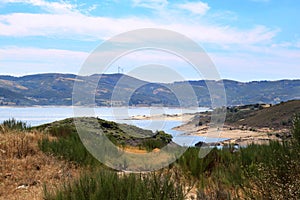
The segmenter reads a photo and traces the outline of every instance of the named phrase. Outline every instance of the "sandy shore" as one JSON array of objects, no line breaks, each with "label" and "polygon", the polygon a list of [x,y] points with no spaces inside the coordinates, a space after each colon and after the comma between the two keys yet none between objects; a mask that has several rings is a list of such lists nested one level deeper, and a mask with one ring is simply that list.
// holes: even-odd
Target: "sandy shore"
[{"label": "sandy shore", "polygon": [[184,124],[178,127],[173,128],[175,129],[184,132],[184,135],[212,137],[217,138],[224,139],[224,141],[218,143],[220,145],[235,144],[242,146],[248,145],[253,143],[258,144],[266,144],[273,140],[282,140],[276,136],[277,133],[281,133],[281,131],[277,131],[266,128],[254,129],[248,130],[250,129],[244,129],[226,125],[223,126],[223,128],[218,130],[210,129],[208,125],[197,126],[196,123],[189,121],[189,123]]},{"label": "sandy shore", "polygon": [[128,120],[148,120],[167,121],[183,121],[181,122],[186,123],[190,121],[194,116],[194,114],[178,114],[172,115],[164,114],[162,115],[154,115],[150,116],[146,115],[141,115],[133,116]]},{"label": "sandy shore", "polygon": [[191,114],[161,115],[157,115],[149,116],[143,115],[133,116],[129,119],[136,120],[153,120],[178,121],[182,121],[184,124],[178,127],[172,129],[184,132],[184,135],[196,136],[200,136],[223,139],[225,141],[219,142],[219,145],[236,144],[243,146],[248,145],[253,143],[258,144],[265,144],[272,140],[280,140],[280,138],[276,137],[276,133],[280,133],[280,131],[276,131],[266,128],[257,129],[253,129],[249,130],[235,127],[226,125],[221,129],[217,130],[209,129],[208,123],[201,126],[197,126],[197,119],[194,117],[199,114]]}]

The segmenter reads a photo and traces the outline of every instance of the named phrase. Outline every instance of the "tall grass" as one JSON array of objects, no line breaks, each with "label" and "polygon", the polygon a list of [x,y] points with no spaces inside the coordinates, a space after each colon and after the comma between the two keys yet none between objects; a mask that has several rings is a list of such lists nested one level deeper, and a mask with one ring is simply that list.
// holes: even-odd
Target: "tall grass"
[{"label": "tall grass", "polygon": [[30,128],[30,126],[25,122],[17,120],[13,118],[11,119],[9,119],[4,121],[0,124],[1,128],[0,126],[0,132],[3,132],[11,130],[26,130]]},{"label": "tall grass", "polygon": [[220,150],[214,149],[203,159],[198,158],[199,149],[195,148],[189,148],[177,162],[183,172],[189,174],[199,181],[198,194],[198,199],[238,199],[242,198],[251,199],[300,199],[300,142],[299,138],[300,132],[300,118],[297,114],[293,122],[293,127],[291,131],[293,135],[293,140],[289,140],[281,142],[273,141],[266,145],[257,145],[253,144],[235,151],[232,147],[226,147]]},{"label": "tall grass", "polygon": [[[88,167],[89,171],[81,175],[80,179],[72,183],[65,183],[62,188],[61,188],[56,191],[48,191],[46,186],[45,189],[45,199],[129,199],[184,199],[184,190],[181,185],[173,181],[169,174],[158,173],[146,174],[119,174],[106,168],[87,151],[80,138],[73,126],[66,126],[56,126],[48,128],[48,134],[55,137],[54,139],[50,137],[44,137],[39,143],[39,148],[43,151],[63,158],[67,160],[76,162],[84,168]],[[161,144],[149,142],[148,144],[142,144],[146,146],[149,145],[149,149]],[[152,138],[154,140],[165,135],[158,134]],[[161,138],[168,141],[171,138]]]},{"label": "tall grass", "polygon": [[231,196],[235,196],[238,197],[239,191],[238,186],[243,182],[242,177],[241,169],[239,163],[240,156],[238,152],[234,152],[232,147],[224,147],[221,151],[215,148],[211,150],[211,151],[205,158],[201,159],[199,157],[199,148],[190,148],[184,153],[182,157],[177,160],[177,163],[185,174],[189,174],[193,178],[198,181],[198,195],[199,199],[231,199]]},{"label": "tall grass", "polygon": [[[182,172],[179,176],[189,177],[197,182],[197,199],[300,199],[300,133],[300,118],[297,114],[293,121],[293,127],[291,131],[293,139],[280,142],[274,141],[264,145],[260,145],[252,144],[237,150],[230,146],[225,147],[220,150],[214,148],[204,159],[198,158],[199,148],[189,148],[174,164],[169,167],[171,171],[174,166]],[[53,192],[46,192],[46,199],[159,199],[183,199],[185,198],[182,180],[178,179],[172,179],[169,172],[164,173],[140,174],[120,174],[105,170],[100,171],[96,170],[92,170],[91,174],[87,173],[82,175],[78,181],[66,184],[60,190]],[[41,141],[40,146],[44,150],[55,154],[79,163],[93,163],[92,158],[86,151],[77,134],[62,134],[67,135],[54,141],[46,140]],[[144,145],[153,148],[152,143]],[[67,131],[65,126],[63,131]],[[60,131],[56,130],[58,135]]]},{"label": "tall grass", "polygon": [[300,145],[300,113],[296,114],[293,120],[292,130],[291,132],[296,143]]},{"label": "tall grass", "polygon": [[183,188],[178,184],[171,180],[170,176],[159,173],[154,173],[145,175],[141,174],[118,174],[114,172],[104,170],[100,170],[92,173],[93,174],[83,174],[80,179],[72,183],[65,184],[61,189],[55,192],[50,192],[45,189],[45,199],[50,200],[61,200],[65,199],[80,200],[84,199],[93,200],[111,200],[115,199],[130,200],[137,199],[157,200],[184,199],[184,195]]},{"label": "tall grass", "polygon": [[244,177],[252,181],[249,184],[245,185],[245,192],[250,198],[261,199],[300,199],[300,159],[300,141],[298,140],[300,131],[300,119],[298,114],[293,121],[293,127],[291,131],[293,135],[293,141],[285,141],[281,143],[277,142],[271,142],[270,145],[255,146],[251,146],[245,149],[244,152],[253,150],[257,154],[252,156],[252,158],[247,161],[248,165],[243,164],[244,168]]},{"label": "tall grass", "polygon": [[76,131],[74,131],[73,127],[63,126],[58,126],[60,127],[55,127],[50,129],[49,132],[52,136],[58,136],[58,138],[56,139],[49,139],[49,137],[45,137],[41,140],[40,140],[38,144],[40,149],[44,152],[52,154],[56,156],[64,158],[65,160],[72,161],[84,166],[88,166],[86,165],[92,166],[101,165],[100,162],[91,155],[83,144],[79,136]]}]

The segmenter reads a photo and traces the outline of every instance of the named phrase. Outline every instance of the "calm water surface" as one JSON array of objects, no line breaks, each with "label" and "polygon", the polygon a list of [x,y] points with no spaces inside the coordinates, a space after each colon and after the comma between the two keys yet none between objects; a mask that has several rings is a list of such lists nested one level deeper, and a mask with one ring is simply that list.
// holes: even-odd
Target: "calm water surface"
[{"label": "calm water surface", "polygon": [[[121,123],[131,124],[142,128],[151,130],[155,131],[158,130],[162,130],[172,135],[173,137],[173,141],[180,145],[189,146],[194,146],[197,142],[201,141],[210,142],[216,142],[221,140],[217,138],[206,138],[198,136],[184,136],[182,132],[173,130],[171,129],[182,124],[183,122],[179,121],[139,120],[125,120],[132,116],[143,115],[147,116],[163,114],[170,115],[186,113],[191,113],[202,112],[208,110],[207,108],[196,108],[190,109],[172,108],[158,107],[159,108],[148,107],[117,108],[105,107],[100,107],[98,108],[94,108],[92,114],[78,114],[75,116],[85,116],[96,117]],[[0,123],[5,120],[12,118],[19,120],[25,121],[32,126],[35,126],[55,121],[60,120],[74,116],[74,112],[72,107],[0,107]]]}]

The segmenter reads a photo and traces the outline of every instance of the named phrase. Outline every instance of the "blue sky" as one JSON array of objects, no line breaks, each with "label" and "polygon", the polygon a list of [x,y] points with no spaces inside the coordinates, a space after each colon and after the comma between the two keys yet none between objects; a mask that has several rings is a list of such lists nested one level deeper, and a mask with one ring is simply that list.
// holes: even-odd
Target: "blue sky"
[{"label": "blue sky", "polygon": [[[207,0],[203,1],[133,0],[102,0],[70,0],[66,1],[58,0],[0,0],[0,74],[6,74],[19,76],[29,74],[55,72],[77,74],[89,54],[103,41],[123,32],[141,28],[162,28],[175,31],[185,35],[198,43],[208,54],[215,64],[222,78],[242,81],[263,80],[294,79],[300,79],[300,23],[298,22],[300,6],[300,0]],[[137,65],[146,65],[152,62],[171,66],[178,74],[184,74],[185,79],[199,79],[194,73],[188,70],[189,66],[164,54],[145,52],[145,56],[141,55],[137,56],[130,56],[121,60],[109,69],[108,73],[116,72],[119,64],[127,74]]]}]

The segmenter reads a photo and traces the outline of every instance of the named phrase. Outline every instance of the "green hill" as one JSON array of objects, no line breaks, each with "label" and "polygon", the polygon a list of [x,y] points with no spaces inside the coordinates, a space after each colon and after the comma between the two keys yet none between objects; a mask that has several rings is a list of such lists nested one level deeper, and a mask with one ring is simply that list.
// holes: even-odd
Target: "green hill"
[{"label": "green hill", "polygon": [[172,136],[167,134],[162,131],[158,131],[154,133],[149,130],[145,130],[132,125],[122,124],[117,123],[96,118],[80,117],[82,118],[70,118],[39,126],[34,127],[39,130],[45,131],[56,137],[64,137],[62,138],[73,137],[74,135],[78,135],[74,121],[75,120],[84,128],[88,129],[88,133],[93,133],[101,135],[104,134],[109,138],[111,142],[118,146],[129,146],[138,147],[142,149],[152,150],[156,148],[161,148],[171,142]]},{"label": "green hill", "polygon": [[[75,105],[82,105],[89,106],[95,103],[98,106],[110,106],[112,103],[118,105],[138,105],[149,106],[153,105],[174,106],[195,106],[193,100],[192,95],[188,95],[186,90],[187,86],[193,89],[197,97],[199,106],[211,107],[211,98],[206,83],[220,85],[222,81],[201,80],[193,81],[186,81],[170,83],[152,83],[141,80],[122,74],[96,74],[88,76],[77,76],[73,74],[65,74],[51,73],[49,74],[37,74],[20,77],[4,76],[0,76],[0,88],[4,88],[0,92],[0,100],[2,97],[5,106],[11,102],[21,106],[46,105],[62,105],[69,106],[73,104],[72,99],[73,87],[75,82],[82,86],[82,93],[83,97],[95,95],[95,102],[86,102],[82,101],[74,102]],[[227,94],[227,106],[245,105],[259,103],[263,103],[276,104],[284,101],[300,99],[300,80],[259,81],[247,82],[240,82],[229,80],[223,80],[224,86]],[[184,97],[180,105],[176,95]],[[113,103],[111,100],[113,93],[117,93]]]}]

